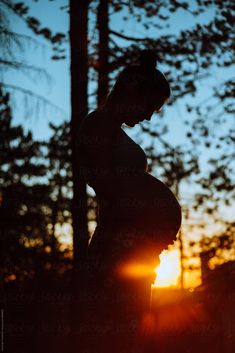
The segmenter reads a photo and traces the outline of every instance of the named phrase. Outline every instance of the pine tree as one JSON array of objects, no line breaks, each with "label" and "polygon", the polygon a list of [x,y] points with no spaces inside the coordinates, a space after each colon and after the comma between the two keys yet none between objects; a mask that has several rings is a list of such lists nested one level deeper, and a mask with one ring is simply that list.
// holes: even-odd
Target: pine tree
[{"label": "pine tree", "polygon": [[37,269],[35,266],[34,257],[39,253],[44,253],[49,241],[47,210],[50,192],[50,187],[46,182],[46,167],[44,162],[44,158],[40,143],[33,140],[31,132],[25,132],[21,126],[12,126],[12,114],[10,106],[10,95],[1,88],[0,93],[0,179],[1,201],[0,215],[1,219],[1,240],[4,258],[3,267],[6,277],[21,279],[25,270],[30,277]]}]

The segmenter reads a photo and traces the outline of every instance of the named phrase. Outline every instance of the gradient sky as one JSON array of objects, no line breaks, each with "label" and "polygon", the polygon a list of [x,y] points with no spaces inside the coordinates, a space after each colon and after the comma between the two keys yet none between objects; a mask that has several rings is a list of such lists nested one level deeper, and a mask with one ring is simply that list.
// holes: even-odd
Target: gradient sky
[{"label": "gradient sky", "polygon": [[[25,115],[25,111],[22,107],[22,96],[19,96],[15,107],[14,114],[15,122],[23,123],[25,127],[29,128],[33,131],[35,138],[43,139],[48,137],[50,133],[47,126],[49,121],[56,123],[61,121],[70,117],[70,88],[69,65],[69,49],[67,46],[67,59],[62,61],[50,61],[51,51],[48,44],[41,38],[32,34],[22,20],[16,16],[12,14],[11,21],[12,30],[23,34],[30,35],[46,47],[44,48],[33,48],[33,44],[26,49],[25,54],[21,55],[17,52],[17,57],[23,57],[24,61],[31,65],[45,68],[51,77],[51,81],[49,82],[41,76],[31,80],[20,72],[10,71],[5,74],[5,81],[12,84],[22,86],[48,99],[61,109],[61,111],[57,111],[48,106],[45,112],[39,112],[38,118],[36,118],[34,112]],[[67,4],[67,0],[59,0],[55,1],[41,0],[36,2],[28,0],[24,2],[30,7],[30,15],[37,17],[41,22],[43,26],[47,26],[56,32],[58,31],[67,32],[69,27],[69,20],[68,15],[65,10],[61,11],[59,7]],[[159,36],[159,31],[152,28],[147,32],[142,25],[133,20],[122,21],[120,13],[110,16],[110,27],[117,31],[124,30],[125,34],[139,37],[148,35],[151,36]],[[176,14],[171,16],[171,20],[170,27],[163,32],[165,33],[176,33],[183,29],[191,26],[195,21],[192,15],[182,9]],[[174,134],[171,138],[177,138],[176,130],[182,140],[181,129],[185,130],[182,122],[184,111],[183,106],[183,102],[179,102],[173,108],[165,107],[165,114],[167,119],[169,117],[170,121],[174,121]],[[208,81],[201,87],[201,91],[198,95],[198,99],[210,94],[208,91]],[[207,13],[200,16],[199,21],[206,22],[214,15],[213,9]],[[94,20],[94,16],[90,16],[90,33],[92,32]],[[128,45],[131,43],[119,39],[120,45]],[[219,72],[213,78],[219,80]],[[164,72],[163,66],[158,68]],[[186,101],[190,101],[190,97],[187,97]]]}]

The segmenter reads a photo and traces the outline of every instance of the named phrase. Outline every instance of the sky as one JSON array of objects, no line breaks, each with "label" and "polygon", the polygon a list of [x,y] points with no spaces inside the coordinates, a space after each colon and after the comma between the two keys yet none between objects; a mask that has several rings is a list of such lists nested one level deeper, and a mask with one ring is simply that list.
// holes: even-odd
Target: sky
[{"label": "sky", "polygon": [[[67,45],[67,56],[66,60],[60,61],[50,61],[51,51],[48,44],[41,38],[33,35],[28,29],[24,22],[18,16],[12,15],[10,19],[12,28],[16,32],[32,36],[45,47],[33,48],[33,45],[26,49],[25,53],[21,55],[17,52],[17,57],[23,57],[26,63],[40,67],[45,68],[50,76],[49,82],[44,76],[35,77],[31,80],[20,72],[12,71],[6,72],[4,77],[6,82],[16,85],[20,85],[44,97],[58,107],[58,110],[48,106],[46,110],[39,113],[39,117],[35,118],[34,112],[25,115],[25,111],[22,107],[22,96],[20,96],[15,105],[14,118],[16,123],[23,123],[25,128],[31,128],[36,139],[46,139],[50,134],[48,127],[48,122],[59,123],[63,120],[70,118],[70,88],[69,65],[69,48]],[[30,7],[30,14],[38,18],[41,22],[43,26],[47,26],[55,31],[68,32],[69,26],[69,17],[66,11],[59,8],[67,4],[67,0],[59,0],[55,1],[41,0],[36,2],[28,0],[24,2]],[[159,35],[156,30],[152,28],[148,31],[144,29],[142,25],[133,20],[123,21],[119,13],[110,16],[110,27],[118,31],[124,30],[125,34],[136,36],[144,36],[148,32],[150,36]],[[183,102],[177,102],[173,108],[166,107],[165,117],[174,122],[174,134],[169,138],[172,140],[182,137],[185,127],[182,123],[183,115],[185,113]],[[176,15],[172,16],[170,28],[165,30],[164,33],[176,33],[192,24],[192,15],[182,10]],[[200,16],[200,22],[206,22],[213,14],[213,9],[208,13]],[[90,34],[92,34],[94,19],[93,14],[90,18]],[[201,86],[201,96],[204,97],[207,87]],[[120,40],[120,45],[128,45],[131,43]],[[89,89],[93,89],[92,85]],[[159,67],[160,71],[163,68]],[[128,133],[131,133],[128,128]]]},{"label": "sky", "polygon": [[[40,110],[37,117],[35,113],[37,106],[34,99],[33,104],[29,104],[31,111],[26,108],[25,103],[21,94],[17,96],[14,109],[14,119],[15,123],[23,124],[26,129],[32,130],[33,134],[36,139],[47,139],[51,133],[48,127],[48,122],[50,121],[56,124],[61,122],[65,119],[69,120],[70,112],[70,100],[69,54],[67,60],[61,61],[53,61],[50,59],[52,52],[48,43],[38,36],[33,35],[22,20],[18,16],[12,15],[10,19],[12,30],[20,34],[29,35],[39,43],[39,46],[31,44],[26,48],[25,52],[20,55],[17,51],[17,58],[23,58],[24,62],[30,65],[46,69],[49,79],[43,75],[30,74],[31,79],[25,74],[19,71],[10,71],[5,74],[5,82],[23,87],[45,98],[58,108],[58,109],[49,105],[44,106],[43,103],[39,105]],[[29,1],[24,2],[30,5],[30,15],[37,17],[41,22],[43,26],[47,26],[55,32],[59,31],[64,32],[68,32],[69,20],[68,15],[63,11],[59,10],[59,4],[63,5],[65,1],[59,1],[51,2],[44,0],[39,2]]]}]

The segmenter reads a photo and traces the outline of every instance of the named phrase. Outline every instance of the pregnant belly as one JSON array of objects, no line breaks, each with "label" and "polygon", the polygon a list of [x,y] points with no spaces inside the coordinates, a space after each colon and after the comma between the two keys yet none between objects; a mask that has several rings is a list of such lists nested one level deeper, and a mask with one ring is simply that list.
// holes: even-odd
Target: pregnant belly
[{"label": "pregnant belly", "polygon": [[131,229],[132,233],[136,239],[138,246],[142,246],[144,242],[151,244],[155,247],[163,248],[174,241],[181,224],[181,210],[178,201],[168,187],[149,173],[145,173],[142,177],[133,177],[133,183],[125,183],[124,181],[120,194],[116,200],[112,200],[111,207],[110,206],[104,210],[101,209],[100,214],[101,218],[106,215],[106,217],[113,226],[120,229],[119,234],[123,233],[124,241],[126,235],[124,229]]}]

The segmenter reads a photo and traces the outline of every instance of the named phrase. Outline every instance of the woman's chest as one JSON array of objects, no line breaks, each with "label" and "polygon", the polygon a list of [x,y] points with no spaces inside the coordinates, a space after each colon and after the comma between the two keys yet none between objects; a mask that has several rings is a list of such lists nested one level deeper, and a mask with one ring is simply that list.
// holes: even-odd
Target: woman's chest
[{"label": "woman's chest", "polygon": [[141,147],[136,143],[126,134],[124,130],[120,129],[116,135],[113,153],[114,167],[116,171],[120,175],[134,175],[139,172],[146,172],[148,168],[147,158],[145,153]]}]

